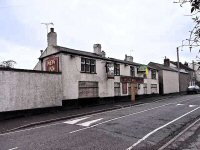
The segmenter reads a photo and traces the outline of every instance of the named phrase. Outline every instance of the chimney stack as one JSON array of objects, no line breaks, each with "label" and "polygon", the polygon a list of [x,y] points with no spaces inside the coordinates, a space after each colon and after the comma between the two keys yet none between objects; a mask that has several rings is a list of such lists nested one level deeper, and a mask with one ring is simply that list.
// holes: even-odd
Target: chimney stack
[{"label": "chimney stack", "polygon": [[94,44],[93,46],[94,52],[95,54],[102,55],[101,48],[101,44]]},{"label": "chimney stack", "polygon": [[48,46],[57,46],[57,34],[58,33],[54,32],[54,28],[50,28],[50,32],[48,33],[47,38]]},{"label": "chimney stack", "polygon": [[166,57],[165,56],[164,62],[164,66],[169,67],[170,65],[170,59],[169,59]]},{"label": "chimney stack", "polygon": [[125,55],[125,61],[133,62],[133,56],[131,56]]}]

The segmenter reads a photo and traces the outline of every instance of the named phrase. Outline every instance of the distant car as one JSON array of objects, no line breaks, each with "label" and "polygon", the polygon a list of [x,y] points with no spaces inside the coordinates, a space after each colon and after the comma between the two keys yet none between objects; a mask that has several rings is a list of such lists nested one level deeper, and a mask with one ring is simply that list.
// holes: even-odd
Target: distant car
[{"label": "distant car", "polygon": [[187,94],[196,94],[200,92],[200,90],[199,86],[195,85],[191,86],[190,85],[187,89]]}]

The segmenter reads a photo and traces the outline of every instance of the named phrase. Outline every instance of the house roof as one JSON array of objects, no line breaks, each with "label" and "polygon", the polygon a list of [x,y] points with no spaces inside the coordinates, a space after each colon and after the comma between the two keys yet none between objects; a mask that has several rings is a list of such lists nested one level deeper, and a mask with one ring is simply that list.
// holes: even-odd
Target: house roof
[{"label": "house roof", "polygon": [[[194,71],[194,70],[185,65],[180,62],[179,61],[179,65],[180,69],[185,69],[187,71]],[[174,64],[176,67],[178,63],[173,61],[170,61],[170,63]]]},{"label": "house roof", "polygon": [[106,57],[103,57],[95,53],[85,51],[77,50],[69,48],[58,46],[54,46],[54,48],[55,48],[60,52],[70,54],[78,55],[87,57],[91,57],[93,58],[105,60],[109,61],[114,62],[122,63],[131,65],[138,66],[143,65],[138,63],[126,61],[118,59]]},{"label": "house roof", "polygon": [[165,66],[164,65],[152,62],[151,61],[148,65],[152,67],[157,69],[158,70],[165,70],[174,72],[178,72],[178,70],[174,68]]}]

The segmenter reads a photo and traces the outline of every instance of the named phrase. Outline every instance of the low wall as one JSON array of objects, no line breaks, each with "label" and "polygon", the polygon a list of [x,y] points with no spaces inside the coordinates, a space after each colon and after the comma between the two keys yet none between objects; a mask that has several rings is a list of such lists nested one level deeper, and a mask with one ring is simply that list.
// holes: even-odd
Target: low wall
[{"label": "low wall", "polygon": [[31,109],[41,108],[48,107],[62,106],[62,90],[61,77],[61,73],[54,73],[39,71],[28,70],[16,69],[12,69],[0,68],[0,112]]}]

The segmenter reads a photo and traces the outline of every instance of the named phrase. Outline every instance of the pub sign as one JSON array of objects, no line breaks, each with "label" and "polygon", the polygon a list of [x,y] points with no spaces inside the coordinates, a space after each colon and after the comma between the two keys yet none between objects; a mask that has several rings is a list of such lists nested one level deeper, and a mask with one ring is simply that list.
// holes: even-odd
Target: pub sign
[{"label": "pub sign", "polygon": [[114,64],[112,63],[108,63],[106,64],[107,74],[107,78],[110,79],[114,79]]},{"label": "pub sign", "polygon": [[46,60],[46,71],[53,72],[58,72],[59,70],[59,58],[57,57],[52,57]]}]

